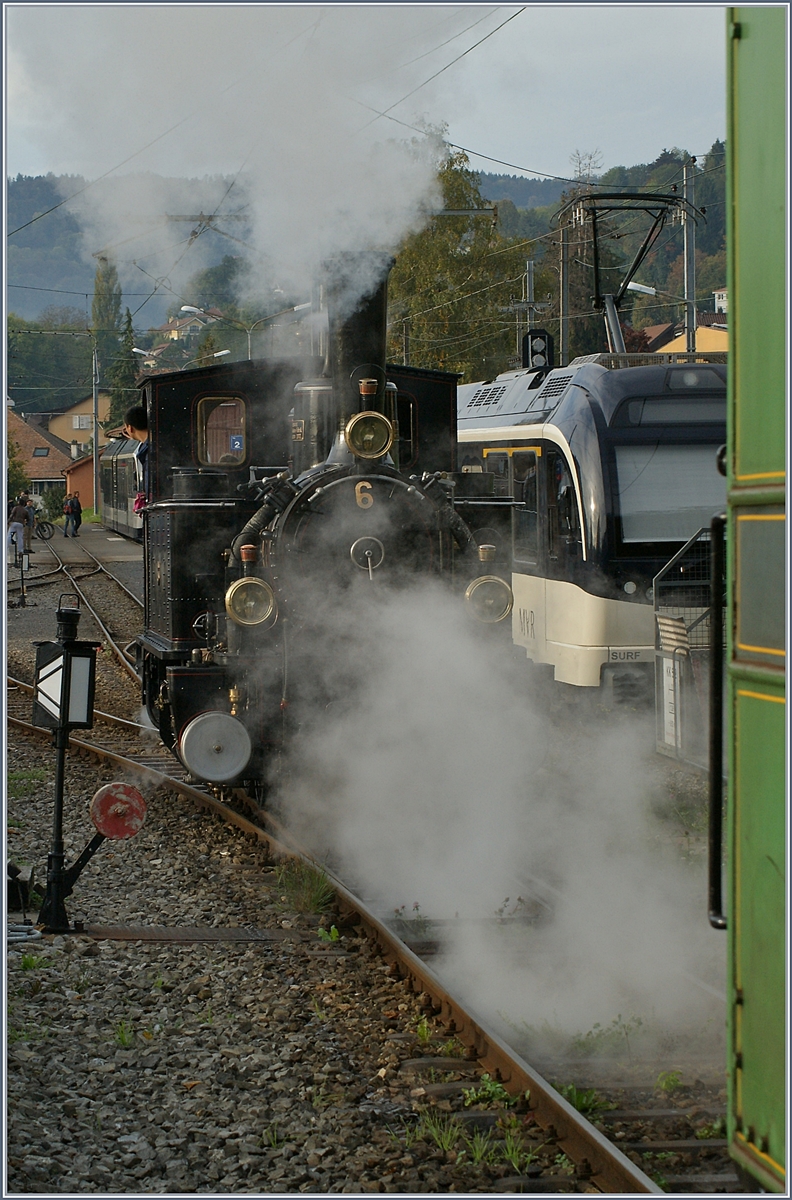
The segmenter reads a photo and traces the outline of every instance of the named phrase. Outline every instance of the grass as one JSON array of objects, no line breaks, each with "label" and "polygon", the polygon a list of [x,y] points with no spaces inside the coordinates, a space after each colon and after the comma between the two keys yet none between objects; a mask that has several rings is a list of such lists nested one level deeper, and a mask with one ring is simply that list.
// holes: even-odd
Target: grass
[{"label": "grass", "polygon": [[322,870],[300,859],[291,859],[275,867],[276,881],[282,903],[288,906],[290,911],[307,914],[318,914],[327,911],[334,899],[334,889]]},{"label": "grass", "polygon": [[519,1176],[538,1156],[535,1150],[525,1148],[522,1138],[517,1131],[510,1129],[506,1131],[501,1153],[505,1162],[509,1164]]},{"label": "grass", "polygon": [[726,1136],[726,1121],[724,1117],[719,1117],[716,1121],[710,1124],[706,1124],[695,1132],[695,1137],[700,1140],[721,1139]]},{"label": "grass", "polygon": [[604,1100],[594,1088],[579,1089],[573,1084],[568,1085],[555,1085],[557,1090],[577,1111],[586,1116],[591,1116],[603,1111],[607,1111],[616,1107],[613,1103]]},{"label": "grass", "polygon": [[426,936],[431,928],[431,920],[421,913],[419,902],[414,902],[412,906],[412,916],[406,916],[406,908],[404,904],[394,909],[394,923],[399,931],[420,936]]},{"label": "grass", "polygon": [[506,1106],[511,1105],[514,1101],[500,1081],[493,1079],[489,1074],[485,1073],[481,1076],[478,1087],[463,1090],[465,1108],[475,1104]]},{"label": "grass", "polygon": [[416,1033],[419,1043],[425,1046],[429,1044],[433,1035],[432,1029],[426,1016],[421,1016],[416,1023]]},{"label": "grass", "polygon": [[[8,792],[9,799],[19,799],[31,794],[36,790],[34,785],[46,781],[48,773],[45,769],[35,768],[27,770],[9,771],[7,776]],[[12,827],[22,827],[17,824]],[[13,824],[9,820],[9,825]]]},{"label": "grass", "polygon": [[497,1160],[497,1148],[493,1141],[490,1131],[485,1131],[478,1129],[474,1129],[473,1134],[465,1137],[466,1151],[474,1165],[486,1164],[491,1165]]},{"label": "grass", "polygon": [[461,1139],[463,1133],[461,1121],[454,1114],[441,1112],[434,1110],[427,1110],[422,1113],[419,1125],[419,1136],[428,1142],[432,1142],[445,1153],[451,1151]]},{"label": "grass", "polygon": [[603,1027],[598,1022],[584,1034],[578,1034],[572,1039],[571,1048],[574,1053],[583,1057],[603,1054],[610,1050],[617,1050],[623,1047],[627,1050],[628,1056],[631,1061],[630,1035],[638,1031],[643,1025],[642,1018],[634,1017],[624,1020],[620,1013],[609,1025]]},{"label": "grass", "polygon": [[264,1130],[261,1139],[261,1145],[268,1144],[272,1149],[276,1149],[284,1143],[284,1139],[279,1137],[277,1123],[273,1123]]},{"label": "grass", "polygon": [[121,1020],[115,1028],[114,1039],[119,1046],[125,1049],[131,1047],[135,1041],[134,1033],[131,1025],[125,1020]]},{"label": "grass", "polygon": [[24,952],[21,956],[20,964],[22,971],[28,971],[35,970],[46,964],[47,960],[42,956],[37,955],[31,952]]},{"label": "grass", "polygon": [[585,1033],[579,1032],[573,1035],[545,1020],[539,1025],[531,1025],[524,1021],[516,1022],[509,1017],[508,1013],[500,1012],[500,1016],[517,1034],[529,1057],[540,1047],[558,1056],[566,1056],[574,1058],[592,1058],[599,1056],[612,1055],[626,1050],[628,1057],[632,1061],[631,1037],[644,1027],[643,1019],[635,1016],[624,1019],[620,1013],[606,1026],[597,1023]]}]

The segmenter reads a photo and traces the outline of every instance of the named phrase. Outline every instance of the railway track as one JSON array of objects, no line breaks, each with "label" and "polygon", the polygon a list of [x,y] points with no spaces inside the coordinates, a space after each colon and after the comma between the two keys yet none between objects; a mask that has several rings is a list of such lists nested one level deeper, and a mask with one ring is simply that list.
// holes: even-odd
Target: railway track
[{"label": "railway track", "polygon": [[[41,552],[45,550],[55,559],[56,566],[26,583],[25,590],[55,584],[61,577],[80,598],[84,607],[95,621],[106,644],[122,668],[136,683],[140,681],[134,663],[134,658],[129,648],[132,639],[111,630],[109,619],[101,616],[97,606],[90,600],[91,581],[108,581],[123,595],[123,608],[115,612],[113,622],[117,629],[119,622],[124,619],[123,609],[130,605],[133,612],[142,613],[144,603],[108,567],[81,542],[79,549],[84,558],[83,562],[66,562],[51,542],[40,543]],[[8,591],[11,596],[21,593],[21,586],[9,580]],[[87,574],[81,572],[86,567],[90,568]],[[105,596],[104,605],[108,602]]]},{"label": "railway track", "polygon": [[[555,1088],[492,1029],[450,993],[428,962],[321,864],[315,864],[329,876],[344,927],[354,927],[426,1003],[450,1038],[464,1049],[464,1058],[428,1054],[401,1062],[401,1070],[413,1076],[412,1097],[423,1103],[459,1099],[484,1075],[497,1082],[512,1096],[528,1097],[528,1118],[557,1149],[559,1161],[569,1164],[565,1174],[542,1177],[535,1168],[501,1181],[503,1190],[538,1192],[585,1190],[609,1193],[736,1192],[743,1190],[729,1162],[719,1124],[726,1108],[715,1087],[702,1084],[689,1088],[674,1080],[663,1090],[648,1083],[621,1082],[599,1076],[571,1086],[557,1080]],[[190,781],[162,746],[139,747],[143,726],[99,712],[95,729],[70,739],[71,752],[115,765],[125,780],[136,780],[146,787],[167,787],[202,809],[210,811],[265,845],[274,858],[297,857],[313,862],[275,818],[239,793],[209,789]],[[83,932],[96,939],[169,940],[200,937],[200,932],[137,926],[127,928],[86,926]],[[33,689],[17,680],[10,681],[8,720],[27,734],[50,736],[47,731],[35,730],[25,718]],[[498,1120],[495,1114],[462,1112],[461,1121],[484,1132]]]},{"label": "railway track", "polygon": [[[458,1102],[473,1081],[485,1074],[515,1096],[529,1096],[528,1116],[566,1167],[549,1175],[534,1165],[500,1183],[502,1190],[540,1192],[580,1190],[621,1193],[698,1192],[737,1192],[743,1190],[727,1156],[719,1124],[726,1107],[717,1085],[678,1086],[671,1095],[651,1082],[619,1081],[618,1072],[591,1077],[591,1064],[542,1063],[539,1071],[450,993],[430,964],[434,945],[404,928],[395,929],[382,921],[343,882],[321,865],[335,888],[337,906],[345,927],[355,928],[420,997],[458,1047],[464,1047],[463,1058],[431,1053],[403,1061],[400,1068],[412,1082],[411,1093],[418,1103]],[[272,815],[240,792],[210,789],[189,779],[173,758],[140,723],[97,711],[95,728],[70,739],[71,753],[115,766],[123,779],[138,781],[148,789],[165,787],[266,845],[271,856],[310,858]],[[97,609],[109,603],[106,591],[92,604],[87,594],[98,577],[105,574],[137,607],[141,603],[97,558],[81,546],[91,572],[80,575],[82,564],[66,563],[52,550],[59,564],[48,583],[62,574],[78,592],[127,675],[133,675],[127,656]],[[148,926],[86,927],[84,932],[95,939],[200,940],[245,937],[239,930],[212,931]],[[8,721],[28,735],[51,736],[29,725],[31,687],[20,680],[9,680]],[[460,1121],[485,1133],[497,1120],[497,1114],[459,1112]]]}]

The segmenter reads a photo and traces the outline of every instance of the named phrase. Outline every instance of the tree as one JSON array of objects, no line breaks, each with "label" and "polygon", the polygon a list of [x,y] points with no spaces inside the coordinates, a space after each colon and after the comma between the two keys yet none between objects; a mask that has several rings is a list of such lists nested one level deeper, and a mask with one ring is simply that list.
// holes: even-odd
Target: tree
[{"label": "tree", "polygon": [[109,416],[107,427],[112,429],[120,425],[127,410],[134,403],[137,392],[136,381],[138,370],[138,365],[132,352],[134,344],[134,334],[130,310],[126,307],[126,312],[120,348],[108,372],[111,394]]},{"label": "tree", "polygon": [[45,518],[52,522],[56,522],[63,516],[63,508],[66,492],[65,486],[56,485],[46,489],[43,493],[41,498],[42,502],[42,511]]},{"label": "tree", "polygon": [[21,491],[30,489],[30,481],[26,474],[19,456],[19,449],[10,437],[7,443],[7,499],[14,499]]},{"label": "tree", "polygon": [[[505,237],[488,214],[480,216],[435,216],[427,228],[403,241],[390,277],[388,355],[391,360],[460,373],[466,381],[492,377],[507,368],[517,354],[517,315],[511,300],[520,298],[527,251],[522,240]],[[466,154],[443,147],[438,168],[438,181],[445,209],[484,209],[478,175],[470,169]],[[550,290],[550,279],[540,270],[535,276],[535,293],[538,300]]]},{"label": "tree", "polygon": [[10,312],[7,320],[8,394],[14,399],[18,412],[54,411],[71,405],[90,391],[92,374],[91,341],[85,322],[85,315],[77,309],[52,310],[47,309],[39,321],[32,321]]},{"label": "tree", "polygon": [[219,347],[211,329],[206,331],[202,336],[198,344],[197,349],[196,357],[200,366],[204,366],[213,365],[214,360],[213,357]]},{"label": "tree", "polygon": [[95,276],[92,309],[92,329],[96,343],[99,363],[100,385],[107,386],[110,369],[118,354],[121,319],[121,298],[122,292],[115,265],[106,256],[100,256]]}]

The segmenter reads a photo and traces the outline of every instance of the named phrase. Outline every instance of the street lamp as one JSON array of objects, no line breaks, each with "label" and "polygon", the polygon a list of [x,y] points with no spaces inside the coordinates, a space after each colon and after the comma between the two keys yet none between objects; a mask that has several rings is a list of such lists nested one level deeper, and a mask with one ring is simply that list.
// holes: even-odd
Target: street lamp
[{"label": "street lamp", "polygon": [[[215,359],[221,357],[231,354],[230,349],[226,349],[213,353],[210,357]],[[199,357],[187,362],[182,369],[185,369],[194,363],[198,363],[206,360]]]},{"label": "street lamp", "polygon": [[241,322],[222,316],[215,316],[198,307],[187,305],[182,305],[180,311],[203,315],[212,320],[219,320],[229,324],[245,332],[247,336],[248,348],[248,360],[252,359],[251,344],[251,334],[254,329],[265,322],[289,313],[303,311],[311,308],[311,303],[307,302],[302,304],[284,309],[277,313],[260,318],[250,326],[246,326]]}]

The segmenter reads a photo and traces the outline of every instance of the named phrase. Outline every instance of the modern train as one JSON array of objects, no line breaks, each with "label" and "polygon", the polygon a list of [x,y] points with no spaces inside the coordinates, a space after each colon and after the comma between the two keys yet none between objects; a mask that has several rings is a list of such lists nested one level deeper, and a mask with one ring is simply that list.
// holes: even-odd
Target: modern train
[{"label": "modern train", "polygon": [[104,526],[135,540],[143,540],[143,517],[134,512],[134,504],[138,489],[137,484],[135,452],[139,444],[130,438],[113,438],[102,452],[100,462],[101,513]]},{"label": "modern train", "polygon": [[607,354],[575,359],[568,367],[513,370],[487,382],[458,387],[458,464],[461,481],[455,506],[478,540],[497,545],[497,566],[507,577],[513,590],[512,639],[534,663],[551,665],[557,682],[584,688],[606,688],[615,702],[649,700],[654,692],[655,630],[652,581],[662,567],[725,504],[725,481],[718,468],[718,450],[726,441],[726,356],[679,356]]},{"label": "modern train", "polygon": [[244,362],[148,377],[141,386],[149,427],[149,491],[144,516],[145,613],[138,649],[144,703],[162,738],[196,779],[221,787],[238,786],[261,799],[283,742],[309,711],[320,711],[344,693],[346,665],[365,607],[417,577],[443,579],[486,620],[493,603],[509,586],[480,568],[476,543],[452,504],[449,479],[455,454],[456,377],[440,372],[385,367],[387,267],[382,264],[379,281],[351,313],[344,306],[343,264],[327,285],[328,337],[325,357]]},{"label": "modern train", "polygon": [[[710,921],[728,937],[728,1136],[732,1158],[762,1190],[786,1194],[786,1140],[788,1125],[787,862],[788,814],[786,671],[788,548],[785,513],[788,392],[788,256],[788,74],[789,10],[785,7],[747,7],[727,9],[728,114],[727,141],[728,266],[730,355],[726,517],[712,529],[716,549],[723,530],[726,554],[714,553],[713,600],[726,594],[725,655],[714,645],[711,674]],[[722,742],[727,752],[725,894],[722,888]]]}]

